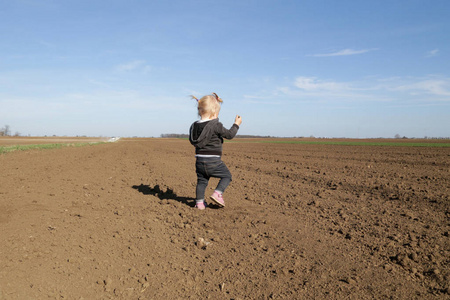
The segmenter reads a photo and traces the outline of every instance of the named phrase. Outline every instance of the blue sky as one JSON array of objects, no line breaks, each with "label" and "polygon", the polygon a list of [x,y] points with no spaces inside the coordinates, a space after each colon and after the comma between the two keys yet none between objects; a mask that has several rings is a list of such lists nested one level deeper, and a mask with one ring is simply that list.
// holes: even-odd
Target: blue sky
[{"label": "blue sky", "polygon": [[237,113],[244,119],[239,134],[282,136],[348,137],[355,138],[393,137],[397,134],[409,137],[450,137],[450,1],[400,1],[277,1],[273,0],[179,1],[16,0],[0,0],[0,126],[9,125],[13,133],[18,132],[24,135],[158,136],[163,133],[187,133],[190,124],[197,119],[195,102],[188,95],[201,96],[215,92],[225,100],[219,117],[225,126],[231,126]]}]

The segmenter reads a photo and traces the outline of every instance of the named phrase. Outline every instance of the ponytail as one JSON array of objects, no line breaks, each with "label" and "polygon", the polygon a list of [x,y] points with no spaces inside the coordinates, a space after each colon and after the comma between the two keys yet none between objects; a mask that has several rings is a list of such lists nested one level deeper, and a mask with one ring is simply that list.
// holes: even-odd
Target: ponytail
[{"label": "ponytail", "polygon": [[222,103],[223,101],[216,93],[212,93],[212,94],[216,99],[219,103]]}]

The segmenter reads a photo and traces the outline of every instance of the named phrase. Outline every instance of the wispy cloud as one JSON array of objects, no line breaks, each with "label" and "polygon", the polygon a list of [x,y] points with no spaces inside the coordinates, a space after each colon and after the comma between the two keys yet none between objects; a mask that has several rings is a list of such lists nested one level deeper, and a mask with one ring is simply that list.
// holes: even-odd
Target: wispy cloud
[{"label": "wispy cloud", "polygon": [[414,82],[409,83],[400,85],[393,88],[393,90],[402,91],[408,92],[409,94],[414,95],[426,94],[430,95],[448,97],[450,96],[450,78],[437,78],[431,77],[433,78],[418,80]]},{"label": "wispy cloud", "polygon": [[320,80],[315,77],[296,77],[294,85],[298,88],[307,91],[341,91],[348,90],[349,88],[348,84],[344,83],[330,81],[326,81]]},{"label": "wispy cloud", "polygon": [[424,77],[402,77],[380,78],[368,78],[357,81],[347,82],[342,82],[330,80],[323,80],[316,77],[306,77],[302,76],[295,78],[291,85],[277,88],[275,93],[280,93],[285,96],[308,101],[333,101],[337,100],[344,101],[393,101],[421,103],[441,102],[450,102],[450,78],[441,76],[430,76]]},{"label": "wispy cloud", "polygon": [[439,51],[439,49],[435,49],[428,51],[426,55],[426,57],[433,57],[438,55]]},{"label": "wispy cloud", "polygon": [[[366,91],[366,87],[363,87],[355,82],[342,82],[330,80],[325,80],[314,77],[307,77],[301,76],[296,78],[290,86],[277,87],[275,94],[280,94],[292,98],[302,99],[304,101],[319,101],[323,102],[330,101],[343,100],[348,101],[357,99],[358,100],[369,100],[373,97]],[[387,99],[379,99],[384,101]]]},{"label": "wispy cloud", "polygon": [[148,72],[150,70],[150,66],[146,65],[146,61],[142,60],[135,60],[133,61],[118,65],[115,69],[122,72],[133,71],[138,69],[142,69],[144,72]]},{"label": "wispy cloud", "polygon": [[356,55],[365,53],[373,51],[378,50],[378,48],[366,49],[357,50],[351,49],[347,48],[349,49],[345,49],[335,52],[329,53],[325,53],[308,55],[308,56],[317,57],[326,57],[339,56],[343,56]]}]

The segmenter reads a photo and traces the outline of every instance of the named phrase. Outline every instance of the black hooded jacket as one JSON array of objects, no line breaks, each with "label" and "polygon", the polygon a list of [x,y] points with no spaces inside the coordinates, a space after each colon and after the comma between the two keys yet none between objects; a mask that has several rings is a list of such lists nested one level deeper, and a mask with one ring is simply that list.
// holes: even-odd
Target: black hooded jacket
[{"label": "black hooded jacket", "polygon": [[202,122],[197,121],[192,124],[190,128],[189,135],[189,139],[192,145],[194,145],[196,150],[195,154],[202,155],[215,155],[222,156],[222,149],[223,139],[231,139],[235,137],[239,128],[238,124],[233,124],[229,130],[225,128],[221,122],[219,122],[219,119],[213,119],[213,120]]}]

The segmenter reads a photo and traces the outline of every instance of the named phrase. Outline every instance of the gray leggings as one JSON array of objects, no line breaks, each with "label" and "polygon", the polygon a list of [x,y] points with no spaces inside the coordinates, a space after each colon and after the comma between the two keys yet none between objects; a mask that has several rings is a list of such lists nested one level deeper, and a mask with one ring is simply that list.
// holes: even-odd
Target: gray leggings
[{"label": "gray leggings", "polygon": [[232,180],[231,173],[223,162],[220,157],[197,157],[196,164],[197,181],[196,194],[196,199],[199,200],[205,199],[205,193],[210,177],[221,178],[216,188],[219,191],[224,192],[225,190]]}]

